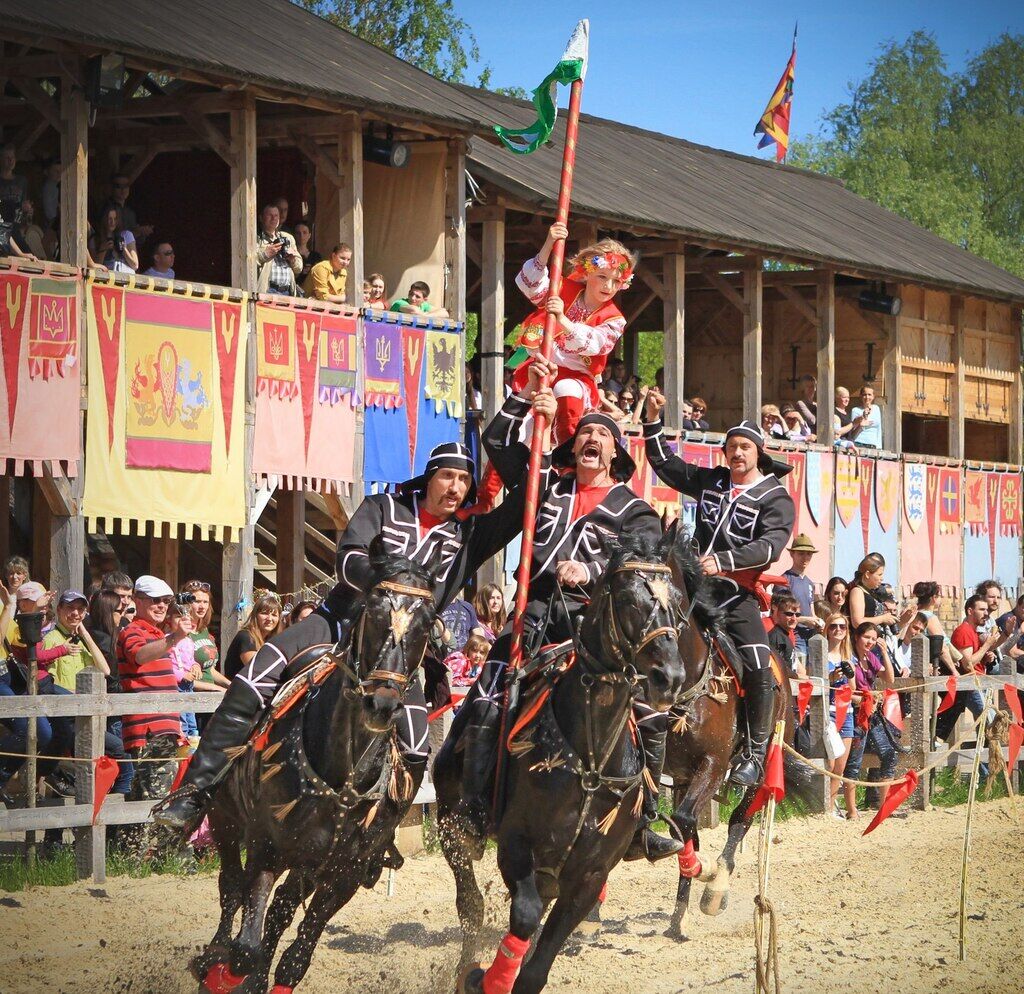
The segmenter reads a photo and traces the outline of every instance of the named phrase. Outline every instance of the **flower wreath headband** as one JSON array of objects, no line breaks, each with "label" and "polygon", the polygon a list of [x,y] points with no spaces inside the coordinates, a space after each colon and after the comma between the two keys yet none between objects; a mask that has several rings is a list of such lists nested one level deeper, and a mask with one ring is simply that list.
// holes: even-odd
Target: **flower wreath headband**
[{"label": "flower wreath headband", "polygon": [[584,282],[588,274],[595,273],[611,275],[622,283],[622,289],[627,289],[631,284],[634,274],[630,259],[625,254],[614,252],[589,255],[576,265],[570,275],[570,279]]}]

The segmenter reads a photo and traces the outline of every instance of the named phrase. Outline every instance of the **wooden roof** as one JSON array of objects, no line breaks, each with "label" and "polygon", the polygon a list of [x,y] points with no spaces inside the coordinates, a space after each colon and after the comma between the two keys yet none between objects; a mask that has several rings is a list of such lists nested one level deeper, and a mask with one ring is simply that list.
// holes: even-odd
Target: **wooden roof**
[{"label": "wooden roof", "polygon": [[[858,273],[937,286],[957,292],[1024,301],[1024,280],[855,194],[828,176],[715,149],[586,114],[582,115],[573,192],[573,211],[627,227],[636,225],[731,248],[827,264]],[[477,178],[487,180],[523,202],[554,214],[558,190],[564,120],[561,116],[552,145],[527,156],[515,155],[497,145],[475,141],[469,169]],[[530,104],[478,89],[458,87],[478,99],[480,120],[523,125],[535,117]]]}]

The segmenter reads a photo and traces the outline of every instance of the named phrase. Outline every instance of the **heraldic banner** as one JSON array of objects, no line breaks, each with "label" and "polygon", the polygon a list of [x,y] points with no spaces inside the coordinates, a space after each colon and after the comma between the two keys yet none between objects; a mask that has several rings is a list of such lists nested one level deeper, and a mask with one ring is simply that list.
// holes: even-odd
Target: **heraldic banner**
[{"label": "heraldic banner", "polygon": [[22,475],[28,465],[36,476],[43,476],[45,463],[55,476],[76,476],[81,457],[79,423],[81,376],[79,329],[80,277],[30,276],[6,269],[0,272],[0,348],[4,372],[0,386],[0,459],[7,474]]},{"label": "heraldic banner", "polygon": [[93,529],[101,519],[108,530],[130,531],[132,521],[141,529],[148,523],[191,526],[210,533],[213,539],[224,542],[226,530],[244,526],[246,509],[243,451],[245,367],[248,327],[247,305],[124,288],[99,280],[86,283],[88,351],[91,372],[88,388],[87,471],[83,510]]},{"label": "heraldic banner", "polygon": [[255,306],[257,375],[253,472],[259,476],[276,476],[284,487],[335,490],[352,482],[356,412],[358,401],[356,351],[358,312],[352,309],[300,307],[261,301]]},{"label": "heraldic banner", "polygon": [[407,479],[423,470],[431,447],[460,438],[464,391],[464,326],[446,321],[388,313],[384,315],[367,315],[364,321],[364,360],[365,392],[364,437],[364,477],[368,492]]}]

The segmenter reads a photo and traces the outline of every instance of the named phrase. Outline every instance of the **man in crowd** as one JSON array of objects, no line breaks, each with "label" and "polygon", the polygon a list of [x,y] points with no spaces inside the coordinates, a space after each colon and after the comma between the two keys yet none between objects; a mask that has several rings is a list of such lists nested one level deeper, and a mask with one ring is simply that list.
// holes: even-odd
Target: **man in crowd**
[{"label": "man in crowd", "polygon": [[449,316],[447,310],[429,303],[430,290],[429,285],[422,281],[416,281],[411,284],[406,298],[396,299],[390,306],[391,311],[415,315],[422,314],[428,314],[436,318],[445,318]]},{"label": "man in crowd", "polygon": [[279,225],[282,230],[290,231],[291,229],[288,224],[289,210],[289,201],[284,197],[279,197],[273,202],[279,213]]},{"label": "man in crowd", "polygon": [[1024,595],[1021,594],[1012,610],[1008,611],[997,618],[997,625],[1000,631],[1008,634],[1011,617],[1015,619],[1017,638],[1004,650],[1004,654],[1015,661],[1015,668],[1018,673],[1024,672],[1024,619]]},{"label": "man in crowd", "polygon": [[[189,613],[176,614],[168,620],[169,609],[175,594],[166,582],[154,576],[142,575],[134,585],[133,595],[138,617],[119,633],[116,645],[118,671],[123,693],[178,693],[177,681],[170,655],[172,647],[191,633],[193,624]],[[131,794],[139,800],[165,796],[169,791],[177,770],[176,758],[181,727],[179,714],[139,714],[124,714],[122,726],[124,747],[133,760],[166,759],[163,763],[139,762]]]},{"label": "man in crowd", "polygon": [[813,557],[818,551],[808,535],[800,533],[793,541],[789,549],[792,561],[791,567],[785,571],[784,575],[791,593],[799,604],[800,612],[796,628],[796,637],[805,649],[807,641],[811,636],[823,630],[825,624],[813,612],[814,592],[814,583],[805,575]]},{"label": "man in crowd", "polygon": [[124,228],[130,230],[135,238],[137,247],[142,245],[153,233],[153,226],[148,224],[139,224],[135,210],[127,201],[130,195],[131,183],[128,177],[122,173],[115,173],[111,179],[111,198],[105,206],[105,210],[116,206],[120,212]]},{"label": "man in crowd", "polygon": [[774,462],[764,451],[764,437],[755,423],[744,421],[727,432],[724,447],[728,467],[705,468],[686,462],[668,448],[658,416],[666,401],[662,393],[655,389],[649,392],[646,404],[644,430],[647,457],[656,475],[665,483],[697,501],[694,539],[704,575],[722,578],[723,629],[734,647],[733,660],[744,692],[745,718],[741,723],[742,745],[731,772],[732,782],[745,788],[760,783],[774,716],[776,691],[761,610],[768,603],[760,577],[780,556],[792,534],[795,516],[793,500],[779,478],[791,468]]},{"label": "man in crowd", "polygon": [[127,627],[135,617],[136,607],[133,597],[133,591],[134,585],[132,579],[122,571],[112,571],[103,575],[101,579],[101,590],[112,592],[119,597],[120,603],[118,609],[121,614],[121,628]]},{"label": "man in crowd", "polygon": [[175,254],[172,245],[168,242],[161,242],[155,247],[152,259],[153,263],[142,275],[169,280],[175,280],[175,272],[173,268]]},{"label": "man in crowd", "polygon": [[[609,556],[601,537],[644,535],[656,540],[662,535],[660,520],[653,508],[626,486],[636,467],[622,446],[620,431],[612,417],[593,411],[580,420],[573,436],[553,451],[541,478],[538,520],[544,524],[535,534],[525,621],[527,646],[539,636],[552,643],[571,638],[597,580],[606,568]],[[510,622],[495,642],[485,667],[463,705],[468,717],[459,746],[465,749],[462,796],[458,810],[467,837],[480,846],[489,823],[490,789],[502,711],[500,703],[512,639]],[[552,389],[540,385],[553,379],[557,366],[537,357],[529,369],[529,381],[522,393],[509,398],[482,437],[488,456],[506,486],[514,486],[526,476],[530,447],[519,440],[529,411],[547,417],[549,426],[557,410]],[[659,782],[664,760],[668,718],[638,701],[633,708],[653,783]],[[645,790],[643,819],[625,859],[646,858],[652,862],[679,852],[682,843],[655,834],[648,826],[658,817],[656,794]],[[556,592],[561,585],[564,599]]]},{"label": "man in crowd", "polygon": [[855,442],[858,448],[882,449],[882,429],[880,409],[875,404],[875,391],[871,386],[865,385],[860,390],[860,406],[853,407],[850,417],[853,428],[849,435],[850,440]]},{"label": "man in crowd", "polygon": [[351,247],[344,243],[338,243],[332,249],[329,257],[315,264],[311,269],[304,285],[305,296],[322,301],[338,304],[345,304],[347,300],[346,290],[348,269],[351,264],[353,251]]},{"label": "man in crowd", "polygon": [[295,296],[297,287],[295,278],[302,268],[302,259],[292,235],[280,228],[280,214],[277,206],[268,203],[261,212],[261,227],[257,239],[256,259],[257,263],[257,292]]},{"label": "man in crowd", "polygon": [[[479,567],[509,543],[522,527],[523,488],[514,488],[498,508],[487,514],[460,519],[457,512],[475,502],[474,462],[465,445],[452,441],[433,448],[423,474],[403,484],[397,494],[369,495],[355,511],[339,543],[336,568],[338,581],[316,612],[267,641],[230,684],[217,711],[211,716],[179,790],[154,810],[154,820],[187,836],[199,824],[215,787],[229,768],[228,750],[245,742],[260,714],[275,694],[290,660],[305,647],[345,642],[370,581],[370,543],[383,534],[389,552],[405,556],[435,572],[434,601],[439,612],[452,602]],[[420,682],[412,679],[404,703],[405,714],[396,724],[403,760],[417,785],[427,762],[427,712]]]},{"label": "man in crowd", "polygon": [[768,631],[768,644],[772,651],[785,665],[790,676],[802,679],[806,677],[806,668],[803,660],[797,654],[797,624],[800,613],[800,606],[794,596],[784,589],[772,596],[770,616],[772,626]]}]

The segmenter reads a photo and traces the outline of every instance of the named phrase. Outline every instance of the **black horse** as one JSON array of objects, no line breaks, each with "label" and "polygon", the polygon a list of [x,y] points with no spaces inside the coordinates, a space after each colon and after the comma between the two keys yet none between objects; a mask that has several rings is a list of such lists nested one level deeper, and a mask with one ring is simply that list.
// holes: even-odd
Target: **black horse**
[{"label": "black horse", "polygon": [[[265,994],[277,945],[300,903],[308,903],[295,941],[283,952],[275,973],[274,993],[289,992],[304,977],[323,928],[360,886],[373,887],[380,875],[394,830],[409,809],[422,775],[408,772],[395,743],[394,726],[407,689],[422,660],[435,618],[432,572],[404,558],[386,554],[379,539],[370,546],[370,578],[349,646],[318,645],[302,651],[290,663],[289,672],[309,685],[305,694],[269,725],[262,724],[217,791],[209,818],[222,865],[219,880],[221,919],[210,945],[192,964],[203,994],[232,990],[242,994]],[[242,925],[237,937],[231,941],[234,919],[242,907]],[[276,880],[287,870],[288,875],[267,907]],[[239,854],[246,849],[244,869]]]},{"label": "black horse", "polygon": [[[583,618],[575,642],[575,660],[552,686],[545,681],[525,695],[520,719],[512,726],[504,801],[496,829],[498,866],[511,895],[510,933],[501,945],[487,990],[513,990],[518,994],[542,991],[560,947],[596,902],[610,871],[621,860],[638,825],[642,799],[644,762],[631,721],[633,699],[641,695],[655,710],[668,710],[682,686],[685,668],[677,646],[677,597],[666,562],[670,540],[625,539],[616,549]],[[460,715],[434,766],[441,845],[457,882],[457,907],[464,934],[462,964],[469,965],[483,920],[484,905],[471,862],[480,854],[463,836],[454,812],[461,789],[460,719]],[[550,903],[554,902],[532,955],[511,987],[515,969]],[[484,970],[473,965],[460,977],[459,992],[481,992]]]}]

